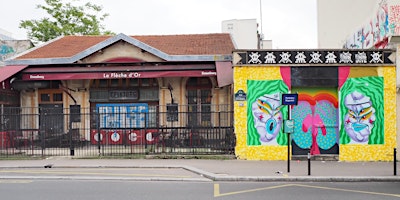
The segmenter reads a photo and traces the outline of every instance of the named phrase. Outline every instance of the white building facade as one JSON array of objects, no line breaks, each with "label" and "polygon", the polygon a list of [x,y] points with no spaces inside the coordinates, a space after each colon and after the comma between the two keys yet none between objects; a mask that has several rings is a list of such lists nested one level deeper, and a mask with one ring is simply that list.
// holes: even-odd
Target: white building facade
[{"label": "white building facade", "polygon": [[237,49],[272,49],[272,40],[263,40],[263,35],[258,30],[258,24],[256,19],[233,19],[231,20],[226,20],[222,22],[222,33],[230,33],[233,40]]},{"label": "white building facade", "polygon": [[350,1],[346,0],[317,0],[317,20],[318,42],[318,48],[342,48],[348,36],[353,33],[363,24],[370,18],[372,17],[372,13],[376,13],[379,5],[380,0],[354,0]]}]

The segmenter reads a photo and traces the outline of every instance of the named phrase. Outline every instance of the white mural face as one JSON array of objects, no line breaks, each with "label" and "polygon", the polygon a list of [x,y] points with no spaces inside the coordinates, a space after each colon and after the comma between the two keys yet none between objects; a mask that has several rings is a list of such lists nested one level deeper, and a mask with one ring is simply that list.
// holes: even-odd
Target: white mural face
[{"label": "white mural face", "polygon": [[252,112],[254,119],[254,125],[260,137],[260,141],[262,145],[277,145],[276,138],[282,126],[282,118],[283,120],[281,109],[282,107],[280,99],[280,93],[274,94],[266,94],[260,97],[254,102],[252,104]]},{"label": "white mural face", "polygon": [[368,139],[375,122],[376,118],[375,114],[375,110],[372,106],[372,101],[371,103],[370,98],[356,91],[355,91],[345,96],[345,105],[348,110],[345,116],[344,121],[346,133],[350,137],[351,141],[350,143],[363,144],[368,144]]}]

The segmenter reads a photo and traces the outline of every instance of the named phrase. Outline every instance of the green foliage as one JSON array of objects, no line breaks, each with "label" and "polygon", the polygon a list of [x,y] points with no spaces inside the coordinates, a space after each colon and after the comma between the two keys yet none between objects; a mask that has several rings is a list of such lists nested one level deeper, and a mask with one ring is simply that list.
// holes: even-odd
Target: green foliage
[{"label": "green foliage", "polygon": [[62,0],[45,0],[47,5],[37,5],[37,9],[41,9],[47,12],[50,17],[46,17],[39,20],[22,20],[20,23],[20,28],[27,29],[28,36],[34,43],[45,42],[63,35],[101,35],[114,34],[110,31],[105,31],[103,25],[101,24],[108,15],[107,13],[101,14],[102,7],[91,3],[87,3],[80,6],[75,6],[70,3],[63,3]]}]

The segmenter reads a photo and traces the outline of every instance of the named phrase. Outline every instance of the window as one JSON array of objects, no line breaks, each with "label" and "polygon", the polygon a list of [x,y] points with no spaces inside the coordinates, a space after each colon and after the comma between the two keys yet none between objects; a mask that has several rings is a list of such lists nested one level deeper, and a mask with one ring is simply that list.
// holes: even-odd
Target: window
[{"label": "window", "polygon": [[44,103],[59,103],[63,101],[63,94],[60,90],[42,89],[44,90],[39,90],[39,103],[43,104]]},{"label": "window", "polygon": [[207,126],[211,126],[211,100],[212,96],[211,92],[212,84],[209,78],[190,78],[187,83],[186,88],[187,88],[188,112],[188,127]]},{"label": "window", "polygon": [[142,79],[104,79],[92,80],[90,84],[91,85],[90,96],[90,101],[93,102],[129,102],[140,102],[159,101],[159,92],[158,83],[157,79],[151,78],[144,78]]}]

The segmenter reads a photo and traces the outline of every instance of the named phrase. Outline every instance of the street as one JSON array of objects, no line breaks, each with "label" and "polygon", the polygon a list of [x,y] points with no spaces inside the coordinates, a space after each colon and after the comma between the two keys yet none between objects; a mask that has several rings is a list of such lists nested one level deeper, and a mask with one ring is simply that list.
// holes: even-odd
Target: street
[{"label": "street", "polygon": [[2,179],[0,182],[0,191],[2,199],[13,200],[23,200],[27,199],[38,200],[52,200],[56,199],[60,200],[81,199],[90,200],[115,199],[165,200],[166,199],[182,200],[227,199],[233,200],[250,199],[275,199],[279,200],[290,199],[302,200],[317,199],[334,200],[338,199],[367,200],[371,200],[400,199],[400,182],[363,182],[357,183],[351,182],[331,183],[327,182],[321,183],[314,183],[254,182],[219,182],[153,181],[89,180],[41,180],[19,179]]}]

